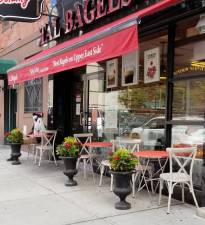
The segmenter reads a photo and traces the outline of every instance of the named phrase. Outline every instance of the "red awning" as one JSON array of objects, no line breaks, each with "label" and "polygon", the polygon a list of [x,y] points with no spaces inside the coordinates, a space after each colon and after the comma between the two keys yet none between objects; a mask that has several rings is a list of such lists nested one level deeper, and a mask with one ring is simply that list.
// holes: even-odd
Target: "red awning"
[{"label": "red awning", "polygon": [[96,62],[115,57],[125,54],[138,48],[138,35],[136,21],[137,18],[148,15],[178,3],[183,0],[162,0],[156,4],[134,13],[119,20],[113,22],[107,25],[85,34],[46,50],[20,63],[8,71],[8,81],[9,85],[20,83],[25,81],[66,70],[82,66],[94,62]]}]

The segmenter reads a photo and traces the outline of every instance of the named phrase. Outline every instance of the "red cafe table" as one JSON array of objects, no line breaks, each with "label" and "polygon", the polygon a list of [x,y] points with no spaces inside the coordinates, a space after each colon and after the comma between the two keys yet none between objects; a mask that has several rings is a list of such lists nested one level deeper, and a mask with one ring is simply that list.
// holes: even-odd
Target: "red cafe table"
[{"label": "red cafe table", "polygon": [[[147,182],[150,182],[154,180],[158,180],[159,181],[159,174],[164,172],[165,167],[168,161],[168,153],[164,150],[159,151],[151,150],[145,150],[141,151],[132,153],[140,159],[138,160],[142,159],[145,161],[144,170],[143,168],[141,179],[139,183],[138,190],[139,191],[145,186],[147,187],[148,193],[150,196],[149,190],[147,184]],[[153,162],[153,161],[158,163],[159,167],[159,169],[152,174],[152,178],[149,178],[145,176],[147,169],[151,162]],[[160,183],[158,182],[155,188],[155,192],[157,188],[157,187],[159,184]],[[142,184],[143,180],[145,184],[142,185]],[[153,188],[152,186],[152,190],[154,190]]]},{"label": "red cafe table", "polygon": [[93,154],[94,151],[93,150],[97,148],[111,148],[113,146],[112,142],[88,142],[87,144],[86,142],[84,146],[88,148],[90,150],[86,153],[90,154]]}]

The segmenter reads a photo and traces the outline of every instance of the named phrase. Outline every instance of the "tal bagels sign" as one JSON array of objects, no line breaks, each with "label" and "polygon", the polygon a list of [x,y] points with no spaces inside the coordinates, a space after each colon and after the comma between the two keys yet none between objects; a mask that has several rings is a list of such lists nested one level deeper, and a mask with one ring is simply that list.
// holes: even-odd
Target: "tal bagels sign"
[{"label": "tal bagels sign", "polygon": [[[46,24],[40,30],[41,34],[41,38],[40,45],[42,45],[50,41],[60,37],[63,33],[63,35],[73,32],[72,31],[78,30],[102,18],[111,14],[116,13],[123,9],[123,8],[127,8],[132,5],[136,1],[132,0],[87,0],[69,1],[61,0],[65,2],[63,9],[60,8],[62,4],[58,4],[59,17],[53,18],[55,21],[54,23]],[[63,22],[63,27],[61,26]]]},{"label": "tal bagels sign", "polygon": [[30,22],[38,20],[40,18],[43,8],[43,6],[44,0],[0,0],[0,18],[2,18],[5,20],[17,21],[26,22]]}]

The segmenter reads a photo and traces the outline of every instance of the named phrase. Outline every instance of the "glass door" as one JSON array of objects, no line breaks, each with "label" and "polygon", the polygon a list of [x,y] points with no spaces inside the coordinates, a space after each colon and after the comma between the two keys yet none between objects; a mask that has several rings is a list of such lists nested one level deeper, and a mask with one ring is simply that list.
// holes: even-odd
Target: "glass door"
[{"label": "glass door", "polygon": [[84,98],[83,111],[81,114],[81,120],[80,122],[83,127],[84,132],[92,132],[94,135],[94,139],[97,140],[102,140],[103,138],[104,116],[104,74],[103,72],[98,73],[100,72],[90,75],[84,75]]}]

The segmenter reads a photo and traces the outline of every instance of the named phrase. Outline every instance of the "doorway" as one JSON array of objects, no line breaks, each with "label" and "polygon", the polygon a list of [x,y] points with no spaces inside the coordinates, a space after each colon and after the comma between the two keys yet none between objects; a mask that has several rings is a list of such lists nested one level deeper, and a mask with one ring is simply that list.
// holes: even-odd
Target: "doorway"
[{"label": "doorway", "polygon": [[75,70],[71,70],[69,71],[65,71],[53,77],[54,81],[53,90],[54,88],[53,103],[53,129],[58,129],[58,134],[56,140],[57,143],[61,143],[66,136],[71,136],[75,133],[82,132],[82,126],[80,126],[80,112],[82,109],[82,99],[84,99],[80,96],[84,93],[82,91],[83,87],[83,83],[81,79],[81,75]]}]

